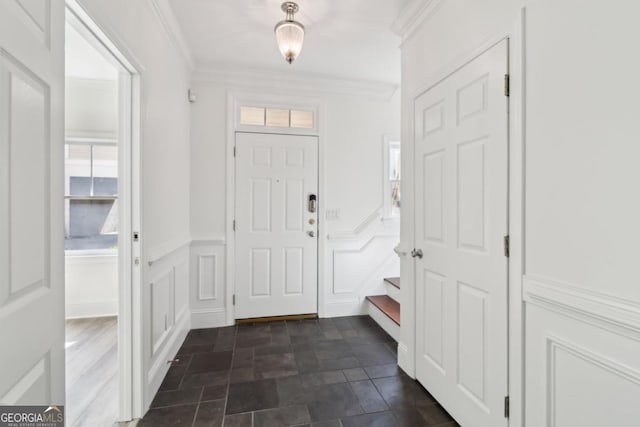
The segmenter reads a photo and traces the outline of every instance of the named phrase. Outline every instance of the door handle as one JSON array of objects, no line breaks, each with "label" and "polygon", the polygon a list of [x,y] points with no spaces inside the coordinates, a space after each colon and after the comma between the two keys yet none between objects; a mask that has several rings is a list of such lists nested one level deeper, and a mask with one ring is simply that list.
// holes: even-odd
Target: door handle
[{"label": "door handle", "polygon": [[423,253],[421,249],[414,249],[411,251],[411,255],[412,257],[422,259],[423,257]]},{"label": "door handle", "polygon": [[315,237],[315,233],[312,229],[311,231],[308,231],[307,234],[311,237]]},{"label": "door handle", "polygon": [[310,194],[308,198],[308,211],[311,213],[315,213],[317,209],[317,196],[314,194]]}]

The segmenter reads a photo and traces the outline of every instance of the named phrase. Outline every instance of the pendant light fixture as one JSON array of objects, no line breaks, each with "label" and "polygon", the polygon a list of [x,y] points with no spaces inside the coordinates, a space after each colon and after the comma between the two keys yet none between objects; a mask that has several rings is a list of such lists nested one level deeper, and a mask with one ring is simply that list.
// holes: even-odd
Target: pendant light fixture
[{"label": "pendant light fixture", "polygon": [[290,64],[294,61],[301,51],[304,38],[304,26],[300,23],[294,20],[294,15],[299,9],[298,5],[293,2],[284,2],[280,8],[287,14],[285,20],[279,22],[274,29],[278,46],[285,60]]}]

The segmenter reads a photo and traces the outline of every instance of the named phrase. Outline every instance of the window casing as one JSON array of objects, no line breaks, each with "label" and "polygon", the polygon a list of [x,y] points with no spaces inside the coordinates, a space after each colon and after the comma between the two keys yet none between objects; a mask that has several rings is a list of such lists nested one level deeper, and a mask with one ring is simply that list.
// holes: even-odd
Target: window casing
[{"label": "window casing", "polygon": [[393,138],[385,137],[384,144],[384,177],[383,181],[384,191],[384,218],[399,218],[401,209],[401,145],[399,139]]}]

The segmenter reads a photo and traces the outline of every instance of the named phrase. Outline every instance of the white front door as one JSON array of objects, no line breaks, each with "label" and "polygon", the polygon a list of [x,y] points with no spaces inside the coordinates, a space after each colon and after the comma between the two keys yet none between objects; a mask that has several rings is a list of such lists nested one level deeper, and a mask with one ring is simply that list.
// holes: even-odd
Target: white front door
[{"label": "white front door", "polygon": [[0,346],[0,404],[63,405],[65,396],[64,324],[63,183],[64,57],[64,1],[0,1]]},{"label": "white front door", "polygon": [[507,259],[504,252],[504,236],[508,234],[507,211],[508,157],[508,100],[504,92],[504,77],[507,72],[508,41],[503,41],[482,54],[415,100],[415,164],[416,248],[423,252],[422,258],[416,257],[416,373],[418,379],[462,426],[469,427],[497,427],[508,425],[504,414],[504,401],[507,394]]},{"label": "white front door", "polygon": [[317,137],[292,135],[245,133],[236,133],[236,210],[235,219],[236,239],[235,260],[236,318],[246,318],[317,313],[317,301],[318,142]]}]

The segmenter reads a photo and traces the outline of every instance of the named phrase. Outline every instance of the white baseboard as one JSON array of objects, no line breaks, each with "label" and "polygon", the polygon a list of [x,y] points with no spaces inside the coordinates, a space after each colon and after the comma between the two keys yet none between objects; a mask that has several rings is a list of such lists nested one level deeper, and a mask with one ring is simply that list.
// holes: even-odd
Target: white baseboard
[{"label": "white baseboard", "polygon": [[229,326],[226,321],[226,310],[223,308],[216,308],[212,309],[191,309],[191,325],[192,329],[211,328]]},{"label": "white baseboard", "polygon": [[407,345],[399,341],[398,348],[398,364],[403,371],[411,378],[415,379],[415,369],[414,358],[413,354],[409,352]]},{"label": "white baseboard", "polygon": [[90,318],[97,317],[118,316],[118,303],[117,299],[112,301],[101,301],[81,303],[74,303],[66,304],[66,319]]},{"label": "white baseboard", "polygon": [[185,306],[181,311],[175,324],[171,335],[155,359],[155,361],[149,370],[148,374],[149,394],[145,396],[148,400],[145,404],[145,411],[149,407],[151,400],[157,392],[170,366],[167,362],[174,359],[178,351],[182,345],[191,327],[188,307]]},{"label": "white baseboard", "polygon": [[325,304],[325,308],[323,317],[337,317],[367,314],[366,307],[361,300],[351,300],[350,301],[336,302],[328,302]]}]

